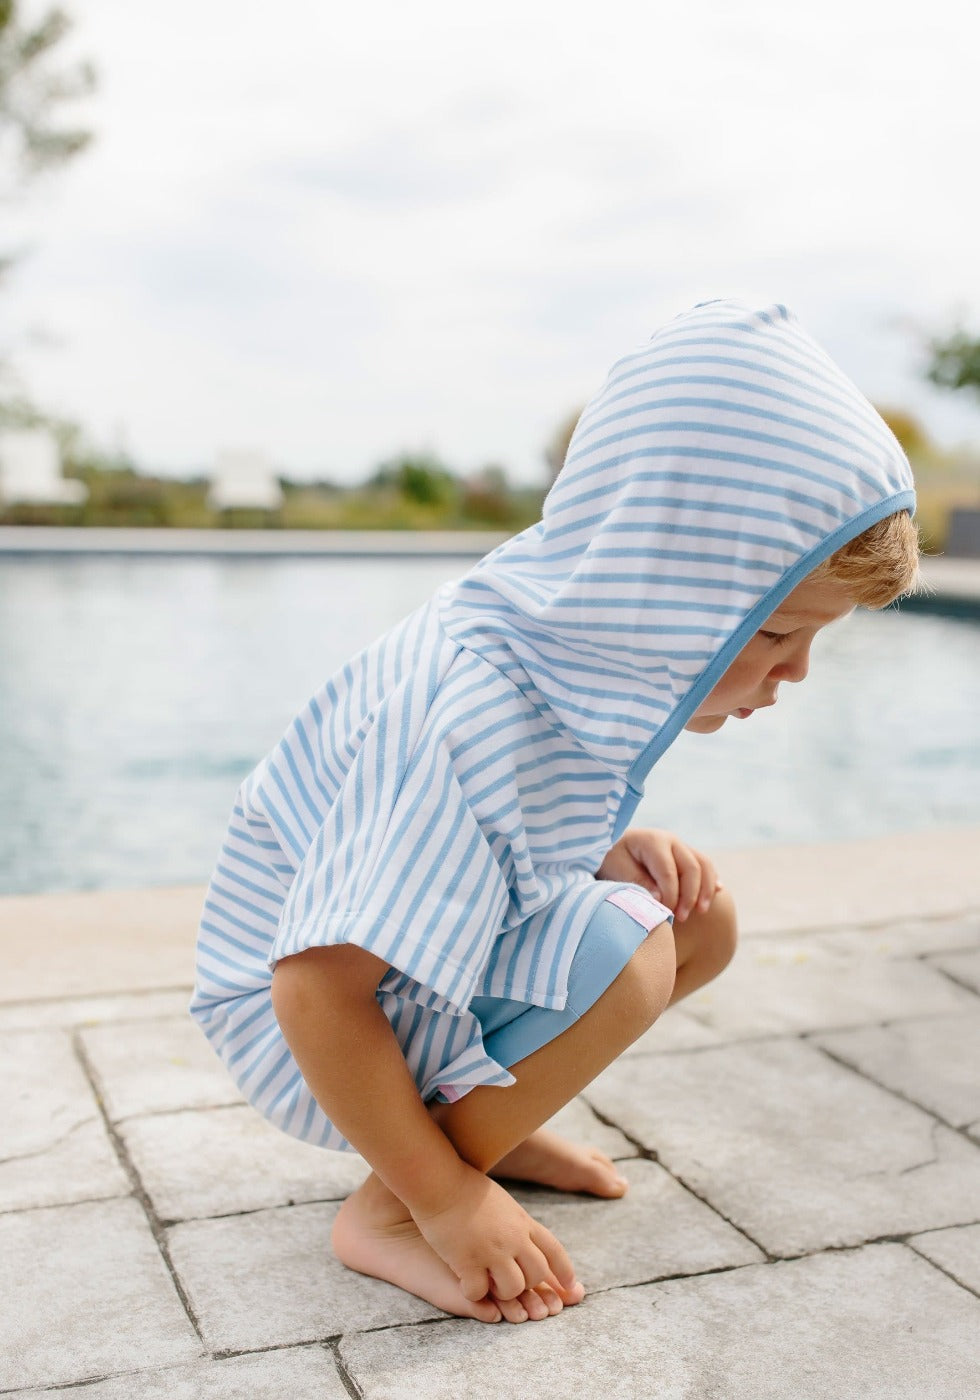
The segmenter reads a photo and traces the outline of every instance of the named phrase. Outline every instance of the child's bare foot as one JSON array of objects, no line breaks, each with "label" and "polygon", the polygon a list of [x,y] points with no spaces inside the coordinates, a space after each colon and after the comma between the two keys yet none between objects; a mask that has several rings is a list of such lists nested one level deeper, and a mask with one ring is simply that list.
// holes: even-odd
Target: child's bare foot
[{"label": "child's bare foot", "polygon": [[577,1283],[572,1290],[558,1292],[545,1285],[523,1292],[518,1298],[506,1301],[488,1298],[473,1303],[464,1296],[456,1276],[423,1237],[402,1202],[372,1173],[358,1190],[343,1202],[334,1225],[331,1244],[338,1259],[353,1270],[388,1281],[452,1314],[486,1322],[540,1320],[560,1312],[563,1306],[580,1302],[585,1290]]},{"label": "child's bare foot", "polygon": [[545,1129],[538,1129],[495,1165],[490,1174],[495,1178],[502,1177],[530,1181],[571,1192],[584,1192],[607,1198],[621,1197],[628,1189],[628,1185],[610,1158],[596,1149],[574,1144]]}]

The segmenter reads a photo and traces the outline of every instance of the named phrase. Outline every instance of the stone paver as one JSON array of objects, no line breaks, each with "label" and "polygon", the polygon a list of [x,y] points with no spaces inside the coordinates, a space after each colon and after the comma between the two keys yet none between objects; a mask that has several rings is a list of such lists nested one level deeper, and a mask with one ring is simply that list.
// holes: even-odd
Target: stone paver
[{"label": "stone paver", "polygon": [[520,1187],[512,1193],[535,1218],[554,1232],[568,1252],[584,1285],[592,1291],[762,1261],[761,1251],[683,1187],[661,1167],[648,1161],[627,1161],[619,1165],[631,1188],[625,1197],[612,1201]]},{"label": "stone paver", "polygon": [[129,1194],[130,1188],[105,1129],[93,1094],[64,1030],[10,1032],[0,1036],[0,1212]]},{"label": "stone paver", "polygon": [[976,1007],[975,999],[931,966],[913,959],[897,959],[874,949],[863,932],[853,932],[848,943],[838,936],[745,940],[732,963],[717,981],[694,993],[685,1003],[685,1011],[726,1040],[776,1034],[799,1033],[848,1027],[912,1016],[952,1014]]},{"label": "stone paver", "polygon": [[638,1054],[667,1053],[679,1050],[695,1049],[724,1043],[722,1035],[687,1012],[684,1006],[670,1007],[651,1028],[623,1053],[627,1057]]},{"label": "stone paver", "polygon": [[959,1282],[980,1296],[980,1224],[935,1231],[913,1236],[908,1242],[912,1247],[953,1276]]},{"label": "stone paver", "polygon": [[618,1129],[600,1121],[584,1099],[576,1098],[563,1108],[544,1126],[568,1138],[585,1142],[614,1159],[620,1159],[638,1156],[638,1150]]},{"label": "stone paver", "polygon": [[132,1198],[23,1212],[0,1217],[0,1389],[65,1384],[117,1372],[187,1362],[201,1355],[202,1346],[184,1310],[139,1205]]},{"label": "stone paver", "polygon": [[329,1152],[291,1138],[268,1124],[253,1108],[244,1104],[207,1112],[189,1111],[131,1118],[121,1125],[122,1137],[158,1215],[165,1221],[224,1215],[307,1201],[342,1199],[360,1184],[369,1171],[366,1163],[356,1154]]},{"label": "stone paver", "polygon": [[243,1102],[231,1079],[197,1027],[185,1016],[136,1023],[101,1026],[80,1031],[80,1039],[98,1080],[108,1114],[115,1121],[145,1113]]},{"label": "stone paver", "polygon": [[930,959],[934,966],[947,973],[959,983],[963,984],[980,994],[980,950],[949,954]]},{"label": "stone paver", "polygon": [[903,1022],[893,1025],[816,1037],[814,1042],[882,1084],[905,1095],[955,1127],[980,1129],[980,1000],[973,1013],[963,1016],[948,1016],[941,1019]]},{"label": "stone paver", "polygon": [[827,947],[849,950],[856,947],[869,953],[882,954],[889,957],[914,957],[936,954],[952,953],[980,948],[980,918],[968,917],[958,919],[916,920],[880,927],[857,929],[840,929],[822,936]]},{"label": "stone paver", "polygon": [[828,1246],[852,1245],[887,1235],[975,1221],[980,1215],[980,1150],[928,1115],[831,1060],[814,1047],[794,1041],[773,1040],[649,1059],[656,1068],[639,1091],[636,1059],[614,1064],[587,1089],[584,1097],[657,1155],[665,1166],[769,1252],[784,1257]]},{"label": "stone paver", "polygon": [[[145,1400],[349,1400],[349,1394],[328,1351],[318,1345],[251,1355],[155,1371],[120,1376],[87,1386],[77,1393],[77,1400]],[[31,1389],[9,1393],[4,1400],[22,1400],[26,1397],[59,1397],[63,1400],[74,1400],[75,1392]]]},{"label": "stone paver", "polygon": [[329,1205],[304,1205],[291,1208],[177,1225],[168,1233],[172,1260],[190,1299],[207,1345],[216,1351],[234,1351],[305,1342],[349,1331],[391,1326],[445,1316],[440,1311],[389,1284],[347,1270],[331,1255],[329,1234],[338,1207]]},{"label": "stone paver", "polygon": [[151,991],[128,995],[124,994],[14,1003],[0,1006],[0,1031],[57,1027],[92,1026],[108,1022],[143,1020],[160,1017],[185,1015],[190,998],[190,988],[174,991]]},{"label": "stone paver", "polygon": [[343,1338],[340,1355],[366,1400],[551,1400],[558,1394],[618,1400],[828,1400],[863,1396],[894,1400],[973,1400],[980,1389],[980,1365],[975,1344],[980,1321],[980,1302],[899,1244],[879,1246],[605,1293],[540,1324],[488,1327],[461,1321]]},{"label": "stone paver", "polygon": [[[369,1168],[357,1154],[328,1152],[293,1139],[268,1125],[251,1107],[233,1105],[219,1110],[164,1113],[126,1119],[119,1130],[157,1214],[166,1222],[228,1215],[297,1203],[343,1199],[363,1181]],[[566,1106],[547,1126],[566,1136],[584,1140],[617,1159],[635,1157],[639,1150],[617,1130],[600,1122],[581,1098]]]}]

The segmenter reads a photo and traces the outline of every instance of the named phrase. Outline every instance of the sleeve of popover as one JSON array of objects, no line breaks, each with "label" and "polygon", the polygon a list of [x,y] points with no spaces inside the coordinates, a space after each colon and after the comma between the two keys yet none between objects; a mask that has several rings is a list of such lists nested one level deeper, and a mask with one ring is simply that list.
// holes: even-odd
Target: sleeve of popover
[{"label": "sleeve of popover", "polygon": [[376,732],[360,749],[342,787],[297,869],[288,893],[269,958],[270,964],[311,947],[350,943],[364,948],[460,1009],[467,1007],[502,924],[508,903],[507,881],[461,788],[447,742],[421,740],[405,767],[385,763],[384,734]]}]

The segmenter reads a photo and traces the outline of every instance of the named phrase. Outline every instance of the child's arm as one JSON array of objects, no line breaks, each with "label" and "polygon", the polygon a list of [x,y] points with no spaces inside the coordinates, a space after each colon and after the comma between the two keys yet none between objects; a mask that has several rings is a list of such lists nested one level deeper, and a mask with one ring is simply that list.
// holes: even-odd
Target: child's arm
[{"label": "child's arm", "polygon": [[709,908],[716,892],[723,887],[710,860],[668,831],[657,829],[631,828],[608,851],[596,875],[598,879],[624,881],[642,885],[674,913],[676,922],[683,923],[696,908],[703,913]]},{"label": "child's arm", "polygon": [[374,994],[389,965],[355,944],[309,949],[277,963],[271,997],[283,1034],[312,1093],[333,1124],[361,1152],[384,1183],[406,1206],[425,1238],[459,1278],[464,1297],[477,1302],[489,1292],[506,1301],[546,1280],[570,1288],[576,1276],[564,1248],[498,1185],[462,1159],[426,1109],[387,1018]]}]

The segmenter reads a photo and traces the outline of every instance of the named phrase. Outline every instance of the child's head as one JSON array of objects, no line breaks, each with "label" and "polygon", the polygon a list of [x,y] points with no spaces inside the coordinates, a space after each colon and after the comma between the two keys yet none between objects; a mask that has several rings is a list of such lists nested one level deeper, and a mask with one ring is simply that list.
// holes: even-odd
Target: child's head
[{"label": "child's head", "polygon": [[878,609],[916,588],[919,556],[918,534],[907,510],[885,517],[830,556],[792,590],[741,651],[684,727],[694,733],[712,733],[722,727],[728,717],[748,718],[754,710],[774,705],[781,681],[799,682],[807,676],[811,643],[823,627],[849,613],[857,605]]},{"label": "child's head", "polygon": [[879,608],[914,584],[916,543],[909,515],[915,500],[910,466],[897,440],[870,403],[783,306],[719,301],[701,304],[660,328],[648,342],[618,360],[577,424],[564,465],[544,505],[541,522],[495,551],[441,600],[440,622],[454,641],[481,654],[529,695],[544,721],[562,727],[603,769],[624,777],[634,800],[647,774],[683,727],[710,732],[732,714],[773,702],[779,680],[802,678],[813,633],[857,604]]}]

